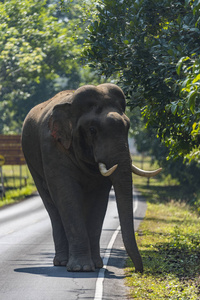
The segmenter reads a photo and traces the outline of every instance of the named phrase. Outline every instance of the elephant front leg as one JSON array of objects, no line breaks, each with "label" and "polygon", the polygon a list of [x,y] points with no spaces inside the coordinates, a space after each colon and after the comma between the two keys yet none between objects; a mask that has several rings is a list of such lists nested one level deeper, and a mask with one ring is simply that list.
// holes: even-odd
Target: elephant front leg
[{"label": "elephant front leg", "polygon": [[81,187],[77,183],[70,179],[68,179],[63,182],[59,181],[56,187],[52,188],[52,193],[54,201],[55,202],[60,215],[65,232],[68,242],[68,254],[67,271],[94,271],[95,269],[93,261],[91,257],[91,252],[90,243],[85,222],[83,210],[83,193]]},{"label": "elephant front leg", "polygon": [[74,205],[71,210],[68,206],[69,212],[62,212],[61,215],[62,219],[65,219],[64,225],[69,246],[69,257],[67,265],[67,271],[94,271],[95,267],[93,261],[91,257],[91,252],[90,243],[87,232],[83,215],[83,211],[79,205],[75,210]]},{"label": "elephant front leg", "polygon": [[86,219],[87,229],[90,241],[91,253],[92,259],[96,268],[101,268],[103,267],[103,263],[102,259],[100,255],[100,238],[104,219],[106,212],[108,201],[109,196],[109,192],[111,188],[111,184],[109,180],[104,180],[103,184],[99,187],[95,189],[91,192],[86,194],[85,198],[86,206]]},{"label": "elephant front leg", "polygon": [[69,256],[69,260],[67,264],[67,270],[76,272],[79,271],[85,271],[87,272],[96,270],[92,259],[91,256],[90,246],[89,241],[87,237],[85,237],[85,240],[81,242],[80,240],[76,242],[69,242],[70,246],[69,251],[70,255]]}]

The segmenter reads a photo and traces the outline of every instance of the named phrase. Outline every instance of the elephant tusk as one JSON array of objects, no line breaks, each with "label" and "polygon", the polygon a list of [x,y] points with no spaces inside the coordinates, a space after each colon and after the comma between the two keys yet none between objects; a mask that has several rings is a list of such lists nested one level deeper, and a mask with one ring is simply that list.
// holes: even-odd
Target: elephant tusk
[{"label": "elephant tusk", "polygon": [[140,169],[132,164],[132,172],[137,175],[146,177],[150,178],[149,177],[157,176],[156,175],[161,172],[162,168],[156,169],[158,170],[149,171],[145,171]]},{"label": "elephant tusk", "polygon": [[99,169],[101,174],[106,177],[111,175],[116,169],[118,165],[118,164],[115,165],[108,170],[107,169],[105,165],[106,164],[100,163],[99,164]]}]

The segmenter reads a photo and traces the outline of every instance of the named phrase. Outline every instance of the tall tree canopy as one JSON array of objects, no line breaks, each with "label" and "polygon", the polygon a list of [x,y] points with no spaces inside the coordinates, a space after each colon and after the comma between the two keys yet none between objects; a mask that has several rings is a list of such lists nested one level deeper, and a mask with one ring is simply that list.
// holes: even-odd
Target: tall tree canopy
[{"label": "tall tree canopy", "polygon": [[76,31],[75,26],[80,35],[81,29],[76,26],[82,13],[77,0],[74,6],[70,5],[70,10],[66,9],[62,14],[60,7],[61,1],[31,0],[6,0],[0,2],[0,103],[0,132],[20,132],[23,119],[30,108],[39,102],[47,99],[51,96],[56,93],[57,84],[60,88],[77,88],[81,79],[79,74],[80,70],[79,62],[80,56],[81,39],[75,40]]},{"label": "tall tree canopy", "polygon": [[174,158],[180,156],[187,157],[191,159],[200,160],[200,125],[199,121],[200,111],[200,7],[200,0],[183,0],[179,1],[163,0],[120,0],[103,0],[97,6],[98,13],[96,21],[90,26],[85,53],[99,71],[108,77],[114,75],[127,95],[131,108],[138,106],[142,109],[143,114],[151,127],[155,128],[159,137],[170,149],[170,157]]}]

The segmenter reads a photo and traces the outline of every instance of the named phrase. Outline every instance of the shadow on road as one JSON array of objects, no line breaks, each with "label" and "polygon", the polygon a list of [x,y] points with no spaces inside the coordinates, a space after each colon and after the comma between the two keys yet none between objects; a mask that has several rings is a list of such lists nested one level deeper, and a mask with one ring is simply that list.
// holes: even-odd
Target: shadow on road
[{"label": "shadow on road", "polygon": [[84,272],[86,273],[80,272],[68,272],[65,267],[57,267],[51,266],[48,266],[44,267],[26,267],[22,268],[14,269],[15,272],[32,274],[37,275],[45,276],[50,277],[55,277],[74,278],[96,278],[98,274],[98,271],[92,272]]},{"label": "shadow on road", "polygon": [[[32,264],[34,264],[34,266],[29,265],[31,264],[27,264],[26,263],[27,267],[25,267],[14,269],[15,272],[22,273],[32,274],[37,275],[50,277],[65,278],[97,278],[98,276],[99,271],[98,269],[93,272],[68,272],[65,267],[57,267],[50,265],[50,263],[49,262],[47,266],[42,265],[42,266],[39,265],[38,260],[36,261],[32,260]],[[114,266],[117,268],[123,268],[124,266],[124,254],[125,250],[121,250],[117,249],[113,248],[115,249],[112,249],[112,255],[110,259],[109,260],[108,267],[110,266]],[[124,276],[118,276],[114,273],[107,270],[106,271],[106,277],[118,279],[124,278]],[[50,257],[54,257],[52,253],[45,253],[48,262]],[[43,256],[43,261],[45,261],[44,257]],[[104,249],[102,249],[103,251],[104,253]]]},{"label": "shadow on road", "polygon": [[[31,267],[14,269],[14,271],[20,273],[24,273],[38,275],[49,277],[66,278],[97,278],[98,276],[98,270],[95,270],[95,272],[68,272],[65,267],[58,267],[50,266],[48,267]],[[106,270],[106,277],[108,277],[116,279],[121,279],[125,277],[123,276],[117,276],[112,272],[110,272]]]}]

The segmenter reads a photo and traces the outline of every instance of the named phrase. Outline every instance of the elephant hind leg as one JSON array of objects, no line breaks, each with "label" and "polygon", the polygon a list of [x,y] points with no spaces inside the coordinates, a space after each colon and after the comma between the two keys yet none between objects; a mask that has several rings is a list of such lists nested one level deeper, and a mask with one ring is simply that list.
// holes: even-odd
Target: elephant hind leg
[{"label": "elephant hind leg", "polygon": [[63,225],[58,211],[51,198],[47,185],[45,181],[34,169],[31,165],[28,165],[33,178],[39,193],[43,201],[45,207],[49,215],[51,221],[52,227],[52,231],[55,248],[55,258],[54,256],[53,262],[54,266],[66,266],[68,261],[68,242],[65,233]]}]

